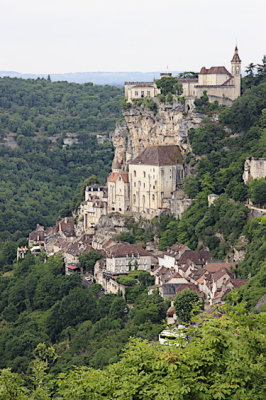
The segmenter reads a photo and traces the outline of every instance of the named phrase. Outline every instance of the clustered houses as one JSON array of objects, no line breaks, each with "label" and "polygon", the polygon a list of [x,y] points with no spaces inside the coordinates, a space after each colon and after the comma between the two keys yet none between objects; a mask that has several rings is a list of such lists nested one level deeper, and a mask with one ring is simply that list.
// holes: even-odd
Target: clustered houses
[{"label": "clustered houses", "polygon": [[246,280],[239,280],[235,279],[233,271],[235,263],[223,261],[216,261],[210,260],[210,252],[205,250],[193,251],[186,246],[177,243],[171,247],[162,255],[158,257],[159,261],[159,265],[151,272],[155,277],[155,285],[149,288],[149,293],[158,288],[159,292],[163,298],[172,298],[179,292],[187,288],[196,291],[201,297],[204,296],[208,304],[213,305],[222,303],[225,295],[233,289],[238,288],[247,282]]},{"label": "clustered houses", "polygon": [[[35,231],[31,232],[29,236],[29,246],[31,251],[33,252],[34,248],[38,247],[45,251],[48,257],[55,254],[62,254],[65,262],[65,272],[68,274],[79,271],[79,257],[82,253],[87,252],[92,249],[92,235],[84,234],[77,238],[75,234],[74,217],[65,217],[57,223],[55,228],[50,228],[46,231],[43,226],[38,225]],[[20,258],[23,258],[23,252],[19,252]],[[31,246],[34,244],[40,246]]]}]

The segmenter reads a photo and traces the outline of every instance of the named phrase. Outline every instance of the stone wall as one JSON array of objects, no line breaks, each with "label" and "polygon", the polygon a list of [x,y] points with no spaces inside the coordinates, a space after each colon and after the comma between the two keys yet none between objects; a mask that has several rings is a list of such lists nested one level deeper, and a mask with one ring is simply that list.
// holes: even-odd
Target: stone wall
[{"label": "stone wall", "polygon": [[244,166],[244,170],[243,177],[244,183],[246,184],[250,183],[253,179],[265,178],[266,176],[266,158],[260,158],[256,160],[257,159],[252,158],[250,161],[250,159],[246,159]]}]

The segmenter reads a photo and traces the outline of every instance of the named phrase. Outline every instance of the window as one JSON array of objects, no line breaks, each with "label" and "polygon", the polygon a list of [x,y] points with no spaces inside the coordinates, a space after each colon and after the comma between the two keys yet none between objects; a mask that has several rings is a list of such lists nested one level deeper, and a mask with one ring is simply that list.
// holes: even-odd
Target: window
[{"label": "window", "polygon": [[155,198],[155,195],[153,193],[152,195],[152,199],[154,202]]},{"label": "window", "polygon": [[134,177],[136,177],[136,170],[134,170]]},{"label": "window", "polygon": [[146,172],[144,170],[143,172],[143,176],[145,179],[146,175]]},{"label": "window", "polygon": [[147,91],[147,96],[150,96],[150,91]]},{"label": "window", "polygon": [[145,183],[143,183],[143,187],[145,188]]},{"label": "window", "polygon": [[142,199],[143,203],[143,208],[145,205],[145,196],[143,195]]},{"label": "window", "polygon": [[136,187],[136,182],[134,182],[134,187]]},{"label": "window", "polygon": [[141,91],[141,97],[144,97],[144,91]]},{"label": "window", "polygon": [[138,96],[138,91],[135,91],[135,96]]},{"label": "window", "polygon": [[134,193],[133,198],[133,203],[136,203],[136,195]]}]

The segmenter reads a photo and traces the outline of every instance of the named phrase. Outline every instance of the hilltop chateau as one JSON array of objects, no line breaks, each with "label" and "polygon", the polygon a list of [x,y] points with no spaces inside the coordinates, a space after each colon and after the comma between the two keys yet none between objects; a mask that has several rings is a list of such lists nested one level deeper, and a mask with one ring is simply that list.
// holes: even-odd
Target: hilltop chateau
[{"label": "hilltop chateau", "polygon": [[[236,45],[233,57],[231,61],[231,72],[228,71],[225,66],[213,66],[209,69],[202,67],[196,79],[179,79],[178,81],[182,84],[183,90],[182,96],[188,99],[198,98],[202,96],[204,91],[206,91],[210,101],[214,101],[216,100],[221,104],[229,104],[238,97],[240,96],[241,84],[241,60],[238,53],[238,49]],[[134,99],[145,97],[149,97],[154,98],[161,92],[157,87],[155,82],[125,82],[125,96],[130,103]],[[166,76],[171,76],[171,74],[161,74],[161,77]]]}]

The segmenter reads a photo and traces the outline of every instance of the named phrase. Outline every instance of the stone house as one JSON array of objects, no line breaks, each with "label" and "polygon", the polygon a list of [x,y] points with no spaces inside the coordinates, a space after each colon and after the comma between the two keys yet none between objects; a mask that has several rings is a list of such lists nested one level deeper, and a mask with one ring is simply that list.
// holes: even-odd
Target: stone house
[{"label": "stone house", "polygon": [[107,203],[108,199],[107,192],[107,187],[103,185],[92,185],[86,187],[85,192],[85,201],[81,205],[82,210],[79,210],[79,215],[82,215],[83,219],[83,229],[85,233],[93,233],[95,227],[98,223],[100,219],[103,215],[107,215]]},{"label": "stone house", "polygon": [[141,247],[137,245],[132,245],[128,243],[118,243],[106,249],[106,271],[113,274],[122,273],[127,273],[131,270],[137,269],[140,270],[150,271],[153,264],[154,258],[152,254]]},{"label": "stone house", "polygon": [[159,257],[158,256],[159,261],[159,265],[168,268],[177,268],[177,262],[185,251],[190,249],[185,245],[179,243],[175,243],[175,244],[168,248],[166,252],[164,252],[163,256]]},{"label": "stone house", "polygon": [[44,226],[37,224],[36,229],[29,234],[29,247],[32,247],[33,245],[38,243],[40,246],[44,246],[45,239],[46,235],[44,228]]},{"label": "stone house", "polygon": [[72,241],[75,237],[75,233],[74,218],[72,217],[66,217],[57,222],[55,230],[59,236],[67,240],[68,241]]},{"label": "stone house", "polygon": [[124,86],[125,92],[125,98],[130,102],[135,99],[143,98],[148,97],[153,98],[157,96],[160,92],[160,91],[157,87],[155,82],[125,82]]},{"label": "stone house", "polygon": [[112,172],[108,179],[108,214],[116,212],[123,214],[130,210],[129,187],[129,178],[128,173],[120,171],[120,165],[115,165]]}]

